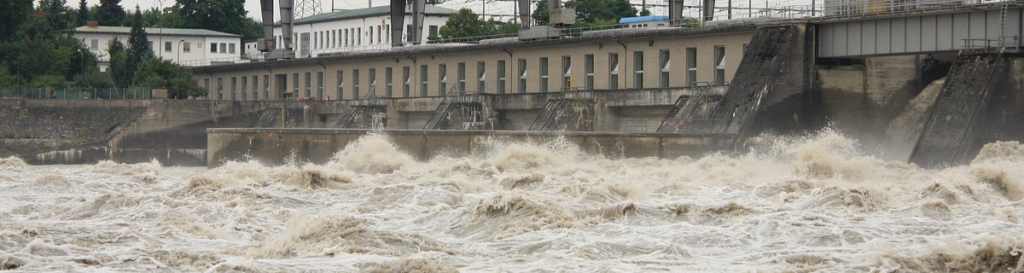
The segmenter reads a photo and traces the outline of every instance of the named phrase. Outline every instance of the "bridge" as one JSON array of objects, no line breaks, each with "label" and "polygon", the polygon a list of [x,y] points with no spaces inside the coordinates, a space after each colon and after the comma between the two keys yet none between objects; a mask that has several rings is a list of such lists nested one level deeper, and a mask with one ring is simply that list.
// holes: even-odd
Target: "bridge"
[{"label": "bridge", "polygon": [[807,21],[818,26],[818,58],[925,53],[929,53],[967,49],[1010,47],[1018,51],[1022,45],[1022,18],[1024,18],[1023,1],[984,4],[948,7],[932,10],[911,10],[816,18]]}]

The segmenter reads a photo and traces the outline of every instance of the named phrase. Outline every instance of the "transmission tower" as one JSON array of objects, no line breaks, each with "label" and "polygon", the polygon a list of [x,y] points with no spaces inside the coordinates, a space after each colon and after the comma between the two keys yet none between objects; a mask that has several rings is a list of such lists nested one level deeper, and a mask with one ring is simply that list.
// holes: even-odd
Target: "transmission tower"
[{"label": "transmission tower", "polygon": [[322,13],[323,11],[321,4],[321,0],[297,0],[296,5],[294,11],[294,18],[296,19],[310,16]]}]

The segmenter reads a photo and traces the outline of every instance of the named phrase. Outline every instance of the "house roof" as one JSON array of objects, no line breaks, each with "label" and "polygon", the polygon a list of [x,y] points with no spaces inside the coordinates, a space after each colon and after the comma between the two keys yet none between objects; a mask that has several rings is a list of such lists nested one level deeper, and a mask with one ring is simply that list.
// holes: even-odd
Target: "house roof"
[{"label": "house roof", "polygon": [[[241,35],[227,33],[202,29],[189,29],[167,28],[144,28],[145,32],[150,35],[157,34],[183,36],[208,36],[231,37],[241,37]],[[130,27],[111,26],[82,26],[75,28],[75,33],[117,34],[129,34],[131,29]]]},{"label": "house roof", "polygon": [[[377,7],[359,9],[343,10],[327,13],[323,13],[305,17],[294,20],[293,25],[306,24],[329,21],[334,21],[346,19],[365,18],[375,16],[390,16],[390,6],[379,6]],[[455,10],[432,5],[426,5],[424,13],[426,15],[449,15],[455,12]],[[407,5],[405,12],[407,13],[411,13],[411,5]]]}]

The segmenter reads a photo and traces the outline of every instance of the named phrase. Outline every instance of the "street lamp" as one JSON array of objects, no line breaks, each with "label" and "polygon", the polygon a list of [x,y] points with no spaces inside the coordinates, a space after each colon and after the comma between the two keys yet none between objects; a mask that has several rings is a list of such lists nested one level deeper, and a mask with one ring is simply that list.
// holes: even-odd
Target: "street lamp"
[{"label": "street lamp", "polygon": [[84,78],[85,69],[84,64],[84,49],[80,48],[77,51],[76,49],[76,53],[79,53],[81,58],[81,65],[80,67],[83,80]]},{"label": "street lamp", "polygon": [[[164,47],[163,42],[162,40],[163,36],[162,32],[164,27],[161,23],[163,10],[162,5],[164,1],[165,0],[157,0],[158,4],[159,2],[159,7],[157,15],[158,24],[160,25],[159,44],[159,48],[160,48]],[[159,54],[159,56],[163,57],[163,49],[155,51]]]},{"label": "street lamp", "polygon": [[49,21],[51,28],[51,32],[55,32],[56,30],[54,24],[54,19],[58,16],[56,15],[61,15],[66,14],[66,11],[62,11],[62,12],[57,13],[50,16]]},{"label": "street lamp", "polygon": [[179,65],[182,63],[180,57],[181,49],[181,45],[184,41],[184,39],[182,39],[178,42],[178,46],[177,57],[176,59]]}]

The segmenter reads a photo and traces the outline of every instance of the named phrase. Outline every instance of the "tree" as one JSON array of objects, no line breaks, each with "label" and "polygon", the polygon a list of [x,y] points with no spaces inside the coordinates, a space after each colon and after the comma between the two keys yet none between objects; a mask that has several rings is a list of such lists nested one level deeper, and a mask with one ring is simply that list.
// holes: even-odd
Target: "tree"
[{"label": "tree", "polygon": [[18,87],[18,78],[14,75],[8,71],[7,67],[0,65],[0,89],[10,89]]},{"label": "tree", "polygon": [[147,60],[139,69],[133,82],[133,86],[142,87],[163,87],[168,88],[169,97],[176,99],[185,99],[189,97],[198,97],[207,95],[206,90],[200,87],[193,77],[191,70],[185,67],[175,64],[169,60],[156,58]]},{"label": "tree", "polygon": [[163,16],[162,12],[156,7],[153,7],[142,12],[142,21],[144,27],[162,27],[161,20]]},{"label": "tree", "polygon": [[4,0],[0,2],[0,41],[6,41],[10,39],[22,24],[32,13],[32,0]]},{"label": "tree", "polygon": [[90,71],[83,75],[79,75],[73,78],[75,83],[77,87],[96,88],[107,88],[112,87],[110,80],[106,75],[97,71]]},{"label": "tree", "polygon": [[89,70],[96,70],[97,62],[97,58],[86,46],[83,41],[71,36],[63,35],[58,35],[53,38],[53,43],[59,48],[65,49],[70,53],[71,60],[70,58],[69,68],[64,76],[68,79],[72,79]]},{"label": "tree", "polygon": [[100,0],[99,9],[95,18],[100,25],[109,26],[121,26],[127,14],[120,5],[120,0]]},{"label": "tree", "polygon": [[538,1],[536,7],[532,13],[531,16],[537,25],[548,25],[550,21],[550,14],[547,8],[547,1]]},{"label": "tree", "polygon": [[262,27],[254,28],[252,23],[254,20],[248,17],[244,7],[244,1],[232,0],[176,0],[175,5],[171,7],[171,13],[174,16],[167,16],[167,27],[180,28],[194,28],[205,29],[229,33],[243,35],[246,39],[262,37]]},{"label": "tree", "polygon": [[652,14],[653,13],[649,10],[645,8],[641,10],[639,14],[641,16],[648,16]]},{"label": "tree", "polygon": [[80,0],[77,20],[78,26],[82,26],[86,25],[89,20],[89,9],[85,0]]},{"label": "tree", "polygon": [[5,62],[19,77],[27,82],[32,82],[35,78],[46,75],[58,75],[62,77],[65,75],[69,67],[72,53],[70,49],[56,46],[52,41],[42,36],[14,42],[3,48],[4,51],[10,51],[14,53],[4,57]]},{"label": "tree", "polygon": [[44,75],[36,78],[31,83],[32,87],[40,88],[41,87],[47,87],[64,88],[69,86],[67,80],[63,76],[51,75]]},{"label": "tree", "polygon": [[510,22],[506,22],[502,23],[494,23],[497,27],[496,33],[494,34],[513,34],[518,33],[521,29],[522,31],[522,24],[518,23]]},{"label": "tree", "polygon": [[442,37],[448,39],[452,38],[473,37],[491,35],[495,32],[494,25],[479,19],[479,16],[471,10],[467,8],[462,8],[450,16],[445,25],[440,28],[439,32]]},{"label": "tree", "polygon": [[609,22],[617,22],[619,18],[636,16],[637,10],[631,6],[628,0],[571,0],[565,3],[565,6],[576,10],[577,14],[577,21],[585,25],[595,25],[599,23],[606,24]]},{"label": "tree", "polygon": [[138,5],[133,17],[132,26],[129,35],[127,54],[127,68],[129,72],[128,77],[132,79],[132,73],[144,62],[148,59],[153,57],[154,54],[145,32],[142,26],[142,17]]},{"label": "tree", "polygon": [[115,38],[108,43],[108,47],[109,65],[108,72],[113,79],[115,87],[126,87],[131,80],[131,75],[127,66],[128,60],[128,56],[125,50],[125,46],[120,40]]},{"label": "tree", "polygon": [[70,22],[70,16],[74,16],[74,14],[69,13],[66,4],[66,0],[40,0],[38,10],[44,13],[47,17],[50,27],[53,31],[66,29]]}]

